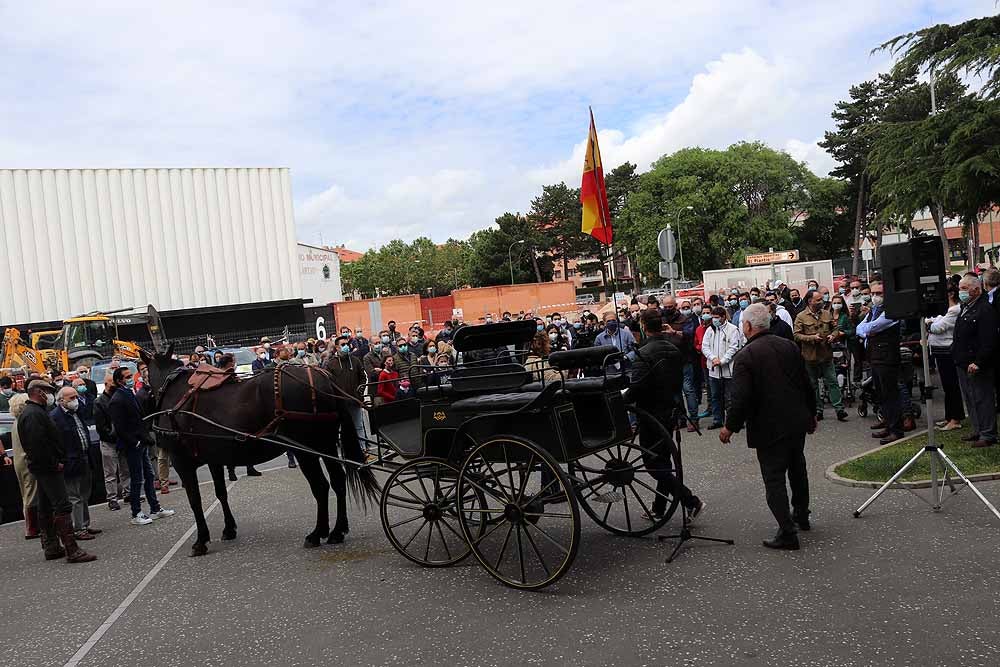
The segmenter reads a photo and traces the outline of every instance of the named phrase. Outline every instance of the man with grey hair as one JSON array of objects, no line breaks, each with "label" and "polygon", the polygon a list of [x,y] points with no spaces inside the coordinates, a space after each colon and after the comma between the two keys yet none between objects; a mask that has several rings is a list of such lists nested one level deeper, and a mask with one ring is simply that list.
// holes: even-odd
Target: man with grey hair
[{"label": "man with grey hair", "polygon": [[56,406],[49,412],[62,437],[65,459],[63,474],[68,497],[72,507],[72,520],[74,536],[78,540],[90,540],[103,531],[90,526],[89,502],[91,491],[91,474],[89,460],[89,447],[90,443],[88,427],[80,415],[81,405],[78,392],[74,387],[63,387],[58,390],[56,397]]},{"label": "man with grey hair", "polygon": [[[796,527],[800,530],[810,530],[809,489],[804,451],[805,435],[816,430],[816,398],[801,354],[795,343],[770,333],[771,315],[766,305],[757,303],[748,307],[741,316],[741,330],[748,343],[735,355],[729,411],[719,436],[722,443],[728,444],[733,434],[746,426],[748,447],[755,449],[765,487],[767,503],[780,528],[775,538],[763,542],[764,546],[773,549],[797,550],[799,546]],[[785,478],[791,489],[791,512]]]},{"label": "man with grey hair", "polygon": [[980,448],[993,446],[997,441],[996,412],[994,379],[998,329],[996,312],[983,294],[983,287],[975,276],[966,275],[959,283],[959,300],[963,306],[956,321],[951,351],[961,389],[970,417],[972,433],[962,439],[973,443],[971,447]]}]

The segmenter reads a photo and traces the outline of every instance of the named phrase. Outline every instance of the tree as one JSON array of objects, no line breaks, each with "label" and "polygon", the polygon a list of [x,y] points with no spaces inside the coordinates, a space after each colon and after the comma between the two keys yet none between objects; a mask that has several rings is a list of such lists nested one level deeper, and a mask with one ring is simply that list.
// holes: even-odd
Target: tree
[{"label": "tree", "polygon": [[469,239],[468,267],[470,284],[474,286],[489,286],[511,283],[511,263],[513,263],[514,281],[519,283],[530,282],[540,282],[552,279],[552,258],[545,250],[545,240],[525,217],[519,214],[506,213],[496,219],[497,227],[484,229],[473,233]]},{"label": "tree", "polygon": [[528,217],[537,239],[537,247],[549,251],[554,261],[561,262],[563,266],[563,276],[567,275],[568,260],[586,256],[597,256],[600,250],[600,244],[592,237],[581,232],[582,208],[579,189],[569,188],[564,182],[556,185],[544,186],[541,195],[533,199]]},{"label": "tree", "polygon": [[469,283],[468,262],[468,243],[451,239],[446,244],[439,246],[429,239],[422,236],[409,244],[401,240],[394,240],[378,249],[368,251],[357,261],[345,264],[342,268],[342,278],[345,291],[349,293],[358,292],[365,298],[411,294],[418,294],[422,296],[437,296],[449,293],[454,287]]},{"label": "tree", "polygon": [[951,75],[957,77],[962,74],[973,75],[986,80],[979,94],[982,99],[993,99],[1000,93],[1000,15],[974,19],[955,25],[941,24],[898,36],[880,45],[876,50],[883,50],[899,56],[894,69],[902,71],[915,71],[932,70],[941,75]]},{"label": "tree", "polygon": [[797,229],[795,244],[799,250],[804,261],[832,258],[844,254],[852,247],[852,225],[847,204],[849,186],[847,181],[834,178],[820,178],[810,174],[807,178],[807,190],[809,200]]},{"label": "tree", "polygon": [[[626,162],[610,171],[604,179],[613,229],[617,227],[617,220],[629,197],[639,186],[639,176],[636,172],[636,165]],[[640,287],[638,272],[638,258],[634,248],[631,248],[616,238],[614,244],[616,251],[627,256],[633,267],[633,290],[638,291]],[[606,266],[602,260],[600,269],[606,280]]]}]

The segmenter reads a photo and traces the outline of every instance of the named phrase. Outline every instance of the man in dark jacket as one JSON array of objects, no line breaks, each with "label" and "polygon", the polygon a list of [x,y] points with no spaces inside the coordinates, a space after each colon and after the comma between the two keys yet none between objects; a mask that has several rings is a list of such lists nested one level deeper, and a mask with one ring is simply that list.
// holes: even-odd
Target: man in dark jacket
[{"label": "man in dark jacket", "polygon": [[[749,342],[735,355],[730,405],[725,425],[720,432],[720,441],[729,444],[732,434],[747,426],[747,446],[756,450],[765,487],[768,506],[779,523],[779,532],[773,539],[764,541],[764,547],[794,550],[799,548],[796,528],[809,531],[809,492],[804,449],[806,434],[816,431],[816,400],[801,354],[795,344],[770,333],[770,313],[763,304],[752,304],[741,316],[742,333]],[[794,513],[790,512],[786,483],[786,475],[792,492],[791,502]]]},{"label": "man in dark jacket", "polygon": [[114,388],[112,376],[109,372],[104,379],[104,390],[94,402],[94,419],[100,442],[105,488],[109,510],[114,511],[120,510],[119,496],[125,497],[129,493],[130,483],[127,460],[124,451],[117,446],[117,439],[109,411],[109,407]]},{"label": "man in dark jacket", "polygon": [[82,399],[74,387],[63,387],[56,394],[56,406],[50,411],[50,415],[60,431],[66,458],[63,473],[68,495],[72,508],[74,535],[77,540],[90,540],[103,531],[90,526],[89,502],[91,490],[91,475],[89,461],[89,452],[90,438],[87,424],[81,416]]},{"label": "man in dark jacket", "polygon": [[856,335],[865,341],[865,348],[879,400],[883,419],[870,428],[875,432],[871,436],[880,440],[880,444],[888,444],[904,436],[901,392],[899,388],[901,361],[900,351],[901,327],[900,321],[887,318],[884,307],[884,285],[876,280],[870,284],[871,298],[871,307],[865,306],[861,308],[862,320],[856,328]]},{"label": "man in dark jacket", "polygon": [[56,388],[45,380],[32,380],[28,386],[28,400],[17,422],[18,435],[27,460],[28,469],[36,479],[38,495],[38,518],[42,537],[41,541],[46,560],[53,560],[65,556],[68,562],[75,563],[93,561],[97,558],[79,548],[74,537],[72,521],[72,506],[68,496],[63,473],[67,460],[61,433],[47,411],[54,405],[54,395]]},{"label": "man in dark jacket", "polygon": [[[149,433],[143,420],[139,404],[133,391],[134,385],[133,373],[127,366],[116,369],[113,375],[114,390],[109,406],[109,412],[116,436],[118,446],[124,449],[128,463],[130,478],[129,496],[132,513],[131,524],[136,525],[149,525],[153,520],[174,515],[175,511],[162,508],[157,499],[154,483],[154,476],[147,448],[150,441]],[[147,516],[141,510],[140,495],[144,489],[150,512]]]},{"label": "man in dark jacket", "polygon": [[794,333],[791,327],[778,315],[777,310],[778,306],[773,302],[767,304],[771,316],[771,320],[769,329],[770,333],[794,342]]},{"label": "man in dark jacket", "polygon": [[993,446],[997,441],[996,411],[994,374],[997,348],[998,322],[996,312],[985,296],[979,279],[972,275],[967,275],[959,282],[959,300],[963,305],[956,321],[951,352],[972,425],[972,433],[962,440],[973,442],[972,447],[980,448]]},{"label": "man in dark jacket", "polygon": [[[640,315],[640,325],[646,338],[642,346],[636,350],[630,376],[631,382],[624,399],[652,416],[639,415],[639,443],[644,450],[663,451],[658,445],[662,438],[669,438],[675,423],[675,412],[683,382],[683,354],[663,335],[663,320],[659,311],[650,308]],[[705,504],[670,472],[650,473],[657,481],[656,495],[647,518],[656,521],[665,511],[669,495],[679,499],[692,521],[703,511]],[[643,458],[648,470],[661,470],[671,468],[670,458],[644,453]]]},{"label": "man in dark jacket", "polygon": [[361,406],[362,395],[358,388],[362,385],[367,384],[368,380],[361,360],[355,357],[352,352],[349,339],[342,334],[334,340],[334,353],[329,358],[324,368],[331,376],[333,384],[349,397],[344,403],[351,417],[360,442],[365,443],[366,436],[363,410]]}]

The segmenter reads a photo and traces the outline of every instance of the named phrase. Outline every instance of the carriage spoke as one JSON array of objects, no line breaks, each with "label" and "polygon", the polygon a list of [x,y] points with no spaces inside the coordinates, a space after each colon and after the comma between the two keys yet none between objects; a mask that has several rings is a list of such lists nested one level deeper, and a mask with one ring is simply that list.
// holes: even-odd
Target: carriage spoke
[{"label": "carriage spoke", "polygon": [[534,453],[532,452],[525,470],[522,474],[520,487],[517,495],[516,504],[520,505],[521,501],[522,500],[529,480],[531,475],[531,472],[535,457]]},{"label": "carriage spoke", "polygon": [[597,491],[605,486],[606,486],[610,483],[603,480],[598,486],[589,488],[588,490],[589,494],[580,497],[581,501],[585,501],[589,497],[592,495],[596,495]]},{"label": "carriage spoke", "polygon": [[535,494],[532,496],[531,500],[536,500],[543,497],[544,492],[550,487],[554,484],[560,481],[557,476],[543,487]]},{"label": "carriage spoke", "polygon": [[421,503],[418,507],[414,503],[404,504],[386,501],[385,505],[404,509],[413,511],[414,510],[422,510],[425,504]]},{"label": "carriage spoke", "polygon": [[624,508],[627,529],[630,533],[632,530],[631,519],[628,505],[627,494],[623,494]]},{"label": "carriage spoke", "polygon": [[523,545],[521,535],[521,526],[518,524],[516,536],[521,577],[522,584],[526,583],[526,578],[525,565],[523,551]]},{"label": "carriage spoke", "polygon": [[530,526],[534,528],[548,541],[565,554],[569,554],[568,550],[560,544],[545,531],[534,524],[529,522],[525,524],[526,528]]},{"label": "carriage spoke", "polygon": [[542,556],[540,551],[531,536],[529,531],[525,527],[524,533],[535,554],[547,576],[550,576],[550,571]]},{"label": "carriage spoke", "polygon": [[612,507],[612,503],[607,503],[606,505],[606,509],[601,522],[602,523],[606,524],[609,515]]},{"label": "carriage spoke", "polygon": [[506,444],[501,445],[503,451],[505,466],[506,464],[510,485],[512,495],[517,487],[514,482],[513,473],[510,463],[507,451]]},{"label": "carriage spoke", "polygon": [[440,522],[444,520],[442,518],[441,521],[435,523],[435,526],[437,529],[448,560],[452,560],[450,549],[448,548],[447,541],[443,532],[440,526]]},{"label": "carriage spoke", "polygon": [[499,514],[505,512],[505,508],[466,508],[460,511],[464,513],[480,513]]},{"label": "carriage spoke", "polygon": [[502,521],[497,523],[484,534],[476,539],[469,544],[473,546],[480,544],[482,542],[506,522]]},{"label": "carriage spoke", "polygon": [[390,525],[389,528],[392,529],[396,528],[399,526],[404,525],[423,518],[423,514],[422,513],[413,517],[398,522]]},{"label": "carriage spoke", "polygon": [[[420,498],[409,489],[405,482],[398,480],[399,484],[397,485],[410,495],[415,501],[421,505],[425,504],[425,501]],[[398,500],[406,500],[391,495],[389,496],[395,498]]]},{"label": "carriage spoke", "polygon": [[634,479],[633,481],[641,485],[658,496],[667,499],[668,501],[672,498],[669,494],[665,494],[658,491],[652,487],[642,481],[638,479]]},{"label": "carriage spoke", "polygon": [[423,530],[424,526],[427,526],[429,522],[425,519],[424,522],[418,529],[403,546],[403,550],[406,551],[408,547],[420,533]]},{"label": "carriage spoke", "polygon": [[491,477],[492,477],[501,493],[503,494],[503,501],[510,504],[511,500],[502,484],[499,480],[495,472],[492,467],[491,463],[485,459],[485,456],[483,460],[488,470]]},{"label": "carriage spoke", "polygon": [[397,506],[416,507],[422,507],[426,505],[426,502],[414,496],[414,500],[413,500],[390,493],[386,493],[386,497],[394,500],[400,503],[406,504]]},{"label": "carriage spoke", "polygon": [[457,537],[465,543],[465,538],[454,529],[447,521],[443,516],[439,521],[450,531]]},{"label": "carriage spoke", "polygon": [[430,503],[433,502],[430,494],[428,494],[427,490],[424,484],[423,477],[424,476],[418,475],[416,479],[426,499],[426,502]]},{"label": "carriage spoke", "polygon": [[427,541],[425,549],[424,560],[426,563],[429,559],[429,555],[431,544],[432,539],[434,531],[433,530],[433,524],[428,529],[428,534]]},{"label": "carriage spoke", "polygon": [[508,502],[506,498],[499,495],[492,490],[481,485],[475,482],[470,479],[466,478],[465,481],[471,486],[491,496],[496,500],[505,504]]},{"label": "carriage spoke", "polygon": [[494,570],[499,572],[499,567],[505,553],[509,538],[514,527],[514,523],[510,523],[502,545],[493,568]]}]

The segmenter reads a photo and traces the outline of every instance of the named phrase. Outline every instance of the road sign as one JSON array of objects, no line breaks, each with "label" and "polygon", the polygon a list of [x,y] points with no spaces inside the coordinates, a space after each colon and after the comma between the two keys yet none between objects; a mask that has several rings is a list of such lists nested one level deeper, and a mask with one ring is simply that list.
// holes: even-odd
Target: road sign
[{"label": "road sign", "polygon": [[875,245],[870,238],[866,236],[859,245],[859,249],[863,251],[872,251],[875,249]]},{"label": "road sign", "polygon": [[678,277],[678,266],[676,262],[668,261],[661,261],[659,264],[659,274],[661,278],[668,279],[674,279]]},{"label": "road sign", "polygon": [[[672,262],[676,252],[676,247],[675,238],[672,231],[669,226],[661,231],[658,236],[657,243],[661,258],[667,262]],[[666,277],[661,274],[661,277]]]},{"label": "road sign", "polygon": [[861,251],[862,259],[867,262],[873,260],[873,249],[869,248],[861,247]]},{"label": "road sign", "polygon": [[749,266],[780,263],[787,262],[794,262],[799,260],[799,250],[786,250],[784,251],[772,252],[748,255],[746,257],[746,264]]}]

